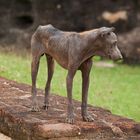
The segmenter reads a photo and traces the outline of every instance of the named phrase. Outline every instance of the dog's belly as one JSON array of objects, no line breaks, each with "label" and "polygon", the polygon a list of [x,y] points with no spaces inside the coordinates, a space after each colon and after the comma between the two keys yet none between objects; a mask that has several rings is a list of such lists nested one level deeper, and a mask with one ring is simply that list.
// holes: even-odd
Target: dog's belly
[{"label": "dog's belly", "polygon": [[54,58],[59,65],[66,69],[68,69],[68,58],[60,56],[61,57],[56,57],[58,56],[54,57]]},{"label": "dog's belly", "polygon": [[63,51],[56,51],[52,50],[47,53],[48,54],[53,57],[56,62],[62,67],[66,69],[68,69],[68,54],[66,53],[61,52]]}]

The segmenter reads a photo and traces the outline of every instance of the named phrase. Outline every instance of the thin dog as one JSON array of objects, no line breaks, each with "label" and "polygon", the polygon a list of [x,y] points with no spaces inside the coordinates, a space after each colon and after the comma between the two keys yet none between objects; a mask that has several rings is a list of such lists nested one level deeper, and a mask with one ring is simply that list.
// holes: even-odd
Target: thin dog
[{"label": "thin dog", "polygon": [[82,95],[81,114],[84,121],[92,121],[95,119],[87,112],[87,103],[89,83],[89,75],[91,70],[92,64],[92,57],[96,55],[100,56],[107,57],[114,60],[122,59],[121,53],[117,46],[117,35],[113,32],[115,28],[114,27],[108,28],[110,27],[103,27],[95,29],[88,31],[78,33],[76,32],[65,32],[58,29],[49,24],[44,26],[39,26],[35,32],[32,36],[31,43],[32,61],[31,66],[32,88],[32,111],[39,111],[39,109],[36,97],[37,93],[36,86],[36,81],[39,65],[40,58],[44,53],[46,56],[48,71],[48,76],[45,89],[45,101],[44,108],[47,110],[49,106],[49,98],[51,81],[53,76],[54,70],[54,60],[64,68],[68,70],[66,81],[67,90],[68,104],[66,123],[74,123],[74,108],[73,106],[72,95],[73,79],[77,70],[80,70],[82,74]]}]

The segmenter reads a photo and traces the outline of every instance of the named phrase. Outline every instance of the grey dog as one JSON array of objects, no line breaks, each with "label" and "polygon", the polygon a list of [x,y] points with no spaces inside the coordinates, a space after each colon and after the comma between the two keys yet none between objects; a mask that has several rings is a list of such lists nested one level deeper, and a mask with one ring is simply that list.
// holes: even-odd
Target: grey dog
[{"label": "grey dog", "polygon": [[103,27],[95,29],[88,31],[78,33],[76,32],[65,32],[58,29],[49,24],[44,26],[39,26],[35,32],[32,36],[31,42],[32,62],[31,66],[32,86],[32,111],[39,111],[39,109],[36,97],[37,93],[36,86],[36,79],[38,71],[40,58],[44,53],[46,56],[48,71],[48,78],[46,83],[45,92],[45,101],[44,108],[47,110],[49,106],[49,100],[50,86],[52,78],[54,71],[54,60],[64,68],[68,70],[66,81],[67,91],[68,103],[67,114],[66,123],[74,123],[74,109],[73,105],[72,96],[73,79],[77,70],[80,70],[82,74],[82,98],[81,111],[82,117],[84,121],[94,121],[93,117],[87,112],[87,103],[89,83],[89,75],[91,70],[92,64],[92,57],[96,55],[101,56],[107,57],[114,60],[122,59],[122,56],[117,46],[117,37],[114,32],[114,27],[109,28],[107,27]]}]

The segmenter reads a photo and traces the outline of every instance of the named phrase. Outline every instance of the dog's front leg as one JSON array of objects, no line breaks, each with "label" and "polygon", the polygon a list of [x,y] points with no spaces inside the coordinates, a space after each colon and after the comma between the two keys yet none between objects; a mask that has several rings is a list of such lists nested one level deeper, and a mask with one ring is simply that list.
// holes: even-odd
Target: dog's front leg
[{"label": "dog's front leg", "polygon": [[74,123],[74,108],[72,98],[72,94],[73,80],[74,76],[76,72],[77,68],[73,67],[72,67],[68,70],[67,79],[66,77],[67,90],[68,104],[67,115],[66,122],[72,124]]},{"label": "dog's front leg", "polygon": [[89,86],[89,76],[91,69],[92,65],[92,61],[93,60],[89,59],[87,60],[82,64],[80,68],[82,73],[82,98],[81,113],[84,121],[92,121],[94,120],[91,115],[88,114],[87,107],[88,90]]}]

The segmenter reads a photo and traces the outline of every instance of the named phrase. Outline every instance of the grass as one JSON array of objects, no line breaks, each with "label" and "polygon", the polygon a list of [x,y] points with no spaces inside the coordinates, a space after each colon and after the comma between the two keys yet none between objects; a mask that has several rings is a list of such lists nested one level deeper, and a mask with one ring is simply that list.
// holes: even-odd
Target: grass
[{"label": "grass", "polygon": [[[89,103],[95,106],[99,106],[105,108],[106,108],[112,111],[112,113],[128,117],[133,119],[137,121],[140,121],[140,67],[138,66],[118,65],[120,66],[112,67],[114,68],[109,68],[99,67],[93,66],[90,77],[91,77],[90,81],[89,96]],[[29,56],[25,58],[17,56],[12,54],[12,55],[1,53],[0,54],[0,76],[1,76],[20,82],[24,83],[31,84],[30,71],[30,61],[31,61]],[[67,71],[62,68],[58,65],[56,65],[54,76],[52,82],[52,92],[57,94],[59,95],[66,96],[66,89],[65,82]],[[38,87],[44,89],[45,84],[47,76],[46,63],[44,56],[41,60],[37,84]],[[79,100],[81,100],[81,75],[80,71],[78,71],[75,76],[74,81],[73,98]]]}]

